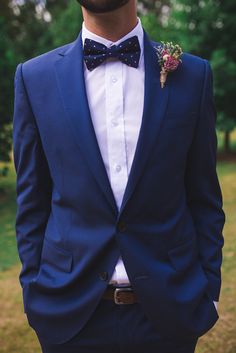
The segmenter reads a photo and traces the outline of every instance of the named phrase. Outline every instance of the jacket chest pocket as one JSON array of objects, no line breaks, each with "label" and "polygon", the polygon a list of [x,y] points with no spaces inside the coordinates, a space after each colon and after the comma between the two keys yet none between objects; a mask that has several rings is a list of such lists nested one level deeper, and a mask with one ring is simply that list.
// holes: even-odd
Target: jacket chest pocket
[{"label": "jacket chest pocket", "polygon": [[185,128],[189,128],[194,127],[197,119],[197,112],[192,112],[185,115],[181,116],[179,114],[175,116],[176,115],[169,115],[167,114],[164,119],[164,121],[162,127],[164,129],[170,129]]}]

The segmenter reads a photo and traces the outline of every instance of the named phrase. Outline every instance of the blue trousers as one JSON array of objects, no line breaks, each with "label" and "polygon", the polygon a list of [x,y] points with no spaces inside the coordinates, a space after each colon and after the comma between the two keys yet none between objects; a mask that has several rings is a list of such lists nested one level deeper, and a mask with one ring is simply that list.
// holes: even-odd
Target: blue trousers
[{"label": "blue trousers", "polygon": [[192,341],[188,339],[179,341],[171,341],[161,337],[146,316],[138,303],[127,305],[118,305],[109,300],[102,299],[91,318],[79,333],[67,342],[59,345],[53,344],[46,344],[38,336],[42,349],[42,353],[194,353],[197,342],[197,340]]}]

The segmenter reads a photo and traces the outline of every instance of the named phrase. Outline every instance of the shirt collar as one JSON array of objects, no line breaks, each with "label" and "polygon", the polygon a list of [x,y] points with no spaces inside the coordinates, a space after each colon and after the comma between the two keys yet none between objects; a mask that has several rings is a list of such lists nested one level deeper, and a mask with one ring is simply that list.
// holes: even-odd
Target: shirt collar
[{"label": "shirt collar", "polygon": [[117,41],[113,42],[96,34],[92,32],[87,29],[84,22],[82,24],[82,41],[84,45],[85,38],[91,39],[95,41],[99,42],[107,46],[107,47],[111,47],[113,45],[118,45],[123,41],[133,36],[137,36],[138,38],[141,50],[141,55],[142,57],[144,44],[143,43],[144,36],[143,29],[140,18],[138,16],[138,22],[134,29],[124,36]]}]

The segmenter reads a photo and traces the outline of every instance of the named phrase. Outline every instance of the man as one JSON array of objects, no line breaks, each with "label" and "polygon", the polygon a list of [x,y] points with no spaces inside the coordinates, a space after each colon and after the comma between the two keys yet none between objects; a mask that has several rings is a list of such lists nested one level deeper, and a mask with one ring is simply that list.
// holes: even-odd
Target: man
[{"label": "man", "polygon": [[164,89],[160,84],[160,68],[155,47],[159,44],[150,40],[137,17],[135,0],[77,0],[82,6],[84,21],[82,31],[74,42],[18,65],[15,80],[15,107],[13,123],[14,161],[17,174],[17,202],[16,229],[19,254],[22,264],[20,282],[23,288],[24,307],[29,323],[36,332],[44,353],[130,352],[135,353],[193,353],[199,337],[212,328],[219,316],[215,307],[220,292],[223,237],[222,232],[225,216],[222,206],[222,197],[216,170],[216,156],[217,142],[215,128],[216,117],[213,99],[212,74],[208,61],[186,53],[182,57],[182,63],[175,72],[169,73]]}]

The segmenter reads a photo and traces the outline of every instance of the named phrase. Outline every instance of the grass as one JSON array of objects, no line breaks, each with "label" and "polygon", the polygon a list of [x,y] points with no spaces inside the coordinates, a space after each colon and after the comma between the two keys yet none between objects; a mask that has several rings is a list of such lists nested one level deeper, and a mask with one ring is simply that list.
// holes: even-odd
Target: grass
[{"label": "grass", "polygon": [[[0,178],[0,271],[6,270],[13,265],[18,261],[17,251],[15,237],[15,216],[16,212],[15,191],[15,173],[12,163],[9,166],[9,173],[7,178]],[[2,166],[0,163],[0,168]]]},{"label": "grass", "polygon": [[[35,334],[28,325],[23,309],[21,290],[18,280],[18,275],[20,270],[20,266],[16,248],[14,222],[16,209],[15,200],[15,174],[13,166],[11,164],[9,177],[3,180],[0,179],[0,190],[5,189],[4,193],[0,191],[0,297],[1,310],[0,323],[0,349],[1,353],[40,353],[41,351]],[[196,353],[236,353],[236,307],[235,303],[236,293],[236,284],[235,280],[236,276],[236,239],[235,235],[236,227],[236,214],[235,210],[236,200],[236,163],[231,161],[219,161],[217,167],[218,173],[222,190],[224,203],[224,208],[226,215],[226,223],[224,229],[225,244],[224,249],[224,258],[222,272],[222,276],[223,280],[219,308],[220,318],[214,328],[199,340]]]},{"label": "grass", "polygon": [[222,284],[222,286],[219,307],[220,318],[214,328],[206,335],[202,337],[199,341],[196,353],[236,353],[236,308],[235,304],[236,292],[236,284],[235,280],[236,276],[236,239],[235,235],[236,225],[236,215],[235,211],[236,199],[236,162],[220,162],[218,165],[218,174],[223,195],[224,207],[223,207],[226,214],[226,221],[223,232],[225,240],[225,244],[223,250]]},{"label": "grass", "polygon": [[23,308],[21,292],[21,288],[18,281],[18,276],[20,268],[19,263],[6,271],[0,272],[0,301],[1,305],[0,326],[0,353],[41,353],[40,347],[35,333],[28,325],[26,317],[23,312]]}]

